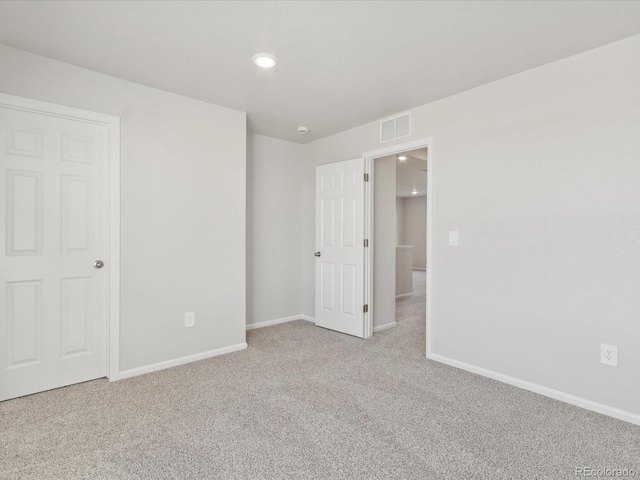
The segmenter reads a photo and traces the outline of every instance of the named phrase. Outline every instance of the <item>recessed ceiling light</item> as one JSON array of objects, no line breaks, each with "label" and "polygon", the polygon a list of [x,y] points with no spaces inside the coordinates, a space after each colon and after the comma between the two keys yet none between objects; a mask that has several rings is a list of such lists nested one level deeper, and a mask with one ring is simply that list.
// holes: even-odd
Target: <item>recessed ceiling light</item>
[{"label": "recessed ceiling light", "polygon": [[309,130],[308,127],[304,126],[301,126],[297,128],[297,132],[300,134],[307,134]]},{"label": "recessed ceiling light", "polygon": [[412,195],[417,195],[418,192],[415,190],[413,190],[412,193]]},{"label": "recessed ceiling light", "polygon": [[258,53],[252,57],[254,63],[258,66],[266,69],[273,68],[277,63],[277,59],[274,55],[266,53]]},{"label": "recessed ceiling light", "polygon": [[407,157],[408,156],[400,154],[402,155],[398,155],[397,158],[398,160],[403,161],[407,160]]}]

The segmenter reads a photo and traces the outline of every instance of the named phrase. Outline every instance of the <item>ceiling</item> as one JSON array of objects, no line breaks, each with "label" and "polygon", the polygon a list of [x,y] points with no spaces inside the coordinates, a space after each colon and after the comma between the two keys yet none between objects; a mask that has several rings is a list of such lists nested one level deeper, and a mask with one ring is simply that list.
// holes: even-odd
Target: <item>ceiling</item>
[{"label": "ceiling", "polygon": [[[182,1],[144,2],[100,1],[60,2],[0,1],[0,43],[129,80],[247,112],[250,132],[303,143],[335,133],[502,78],[640,33],[640,2],[616,1],[421,2],[413,1],[232,1],[200,2]],[[274,53],[280,62],[273,70],[260,70],[250,60],[258,52]],[[302,124],[310,129],[304,137],[295,130]]]},{"label": "ceiling", "polygon": [[[396,196],[403,197],[424,196],[427,192],[427,148],[423,148],[403,153],[407,156],[407,160],[401,161],[396,159]],[[411,192],[417,191],[415,195]],[[391,157],[397,157],[396,154]]]}]

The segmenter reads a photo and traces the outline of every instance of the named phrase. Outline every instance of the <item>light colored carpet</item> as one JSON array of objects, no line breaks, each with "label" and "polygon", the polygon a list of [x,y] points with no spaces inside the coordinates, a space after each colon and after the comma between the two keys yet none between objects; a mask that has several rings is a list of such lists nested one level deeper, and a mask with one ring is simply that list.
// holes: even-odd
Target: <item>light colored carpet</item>
[{"label": "light colored carpet", "polygon": [[[574,478],[575,466],[640,468],[640,428],[424,359],[424,297],[416,296],[398,300],[398,327],[375,335],[368,342],[315,327],[309,322],[299,321],[248,332],[248,350],[114,383],[99,380],[0,403],[0,479],[15,479],[455,479]],[[424,277],[416,279],[416,288],[423,286]]]}]

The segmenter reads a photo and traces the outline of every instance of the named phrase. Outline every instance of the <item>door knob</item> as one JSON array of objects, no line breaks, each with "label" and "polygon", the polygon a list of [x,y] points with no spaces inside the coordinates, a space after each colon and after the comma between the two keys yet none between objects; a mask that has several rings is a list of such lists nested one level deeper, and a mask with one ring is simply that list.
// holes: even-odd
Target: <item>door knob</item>
[{"label": "door knob", "polygon": [[315,254],[313,254],[317,257],[320,257],[321,256],[321,252],[315,252]]},{"label": "door knob", "polygon": [[94,267],[98,269],[102,268],[104,266],[104,262],[100,260],[96,260],[93,264]]}]

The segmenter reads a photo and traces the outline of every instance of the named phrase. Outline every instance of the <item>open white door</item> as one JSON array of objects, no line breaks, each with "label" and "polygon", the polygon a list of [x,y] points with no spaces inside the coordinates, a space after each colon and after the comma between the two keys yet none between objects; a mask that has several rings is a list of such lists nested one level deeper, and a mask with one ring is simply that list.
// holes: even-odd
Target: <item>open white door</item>
[{"label": "open white door", "polygon": [[318,166],[316,172],[316,304],[315,313],[316,325],[358,337],[365,338],[364,289],[365,274],[364,221],[364,197],[365,193],[364,160],[362,158]]},{"label": "open white door", "polygon": [[107,275],[109,271],[108,244],[108,133],[105,126],[53,114],[21,109],[0,101],[0,401],[105,376],[107,356]]}]

